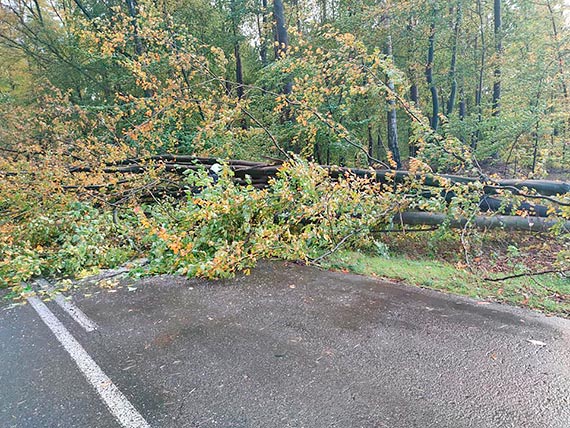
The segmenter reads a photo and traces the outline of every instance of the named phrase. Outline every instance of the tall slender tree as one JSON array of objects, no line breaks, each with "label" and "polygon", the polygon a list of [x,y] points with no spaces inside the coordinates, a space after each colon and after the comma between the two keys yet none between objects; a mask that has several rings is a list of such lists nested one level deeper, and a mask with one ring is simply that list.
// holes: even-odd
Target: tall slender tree
[{"label": "tall slender tree", "polygon": [[[399,147],[398,136],[398,129],[396,105],[394,97],[395,89],[394,81],[388,75],[386,84],[389,90],[387,101],[388,106],[387,117],[387,137],[389,150],[391,151],[392,156],[397,168],[401,168],[402,164]],[[391,60],[393,60],[393,51],[391,31],[390,24],[391,20],[388,9],[388,13],[385,18],[388,32],[385,45],[385,55]]]},{"label": "tall slender tree", "polygon": [[453,30],[452,46],[450,66],[449,75],[449,79],[451,83],[451,87],[447,104],[446,113],[448,116],[452,114],[455,106],[457,91],[457,54],[461,24],[462,14],[462,2],[459,0],[456,5],[456,15]]},{"label": "tall slender tree", "polygon": [[501,6],[501,0],[494,0],[493,14],[494,18],[495,55],[494,81],[493,86],[492,111],[492,116],[499,116],[500,112],[501,86],[501,65],[503,49],[502,23]]},{"label": "tall slender tree", "polygon": [[432,102],[432,109],[430,122],[432,129],[437,130],[439,122],[439,101],[438,90],[433,77],[435,44],[436,24],[437,12],[434,5],[432,12],[432,20],[430,24],[429,31],[428,48],[427,61],[425,69],[426,80],[431,94]]},{"label": "tall slender tree", "polygon": [[[278,59],[287,54],[289,46],[289,40],[285,15],[284,5],[282,0],[273,0],[273,11],[275,23],[275,57]],[[292,90],[292,81],[288,78],[283,89],[283,94],[290,94]]]}]

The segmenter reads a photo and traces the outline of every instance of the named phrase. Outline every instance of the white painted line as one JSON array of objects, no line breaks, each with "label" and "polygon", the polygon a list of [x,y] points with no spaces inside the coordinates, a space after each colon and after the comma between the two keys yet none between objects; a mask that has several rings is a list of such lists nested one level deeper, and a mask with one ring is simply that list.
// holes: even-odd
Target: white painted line
[{"label": "white painted line", "polygon": [[[65,311],[80,325],[88,332],[96,331],[98,328],[97,324],[86,316],[84,312],[71,302],[65,299],[61,293],[55,293],[54,298],[55,302]],[[44,279],[38,279],[36,282],[45,290],[51,292],[55,290],[48,281]]]},{"label": "white painted line", "polygon": [[108,408],[111,413],[124,428],[150,428],[150,426],[142,416],[114,384],[111,380],[94,361],[79,343],[41,300],[36,297],[29,297],[28,301],[38,314],[42,320],[54,334],[75,362],[80,370],[95,389]]},{"label": "white painted line", "polygon": [[58,293],[54,298],[55,302],[61,307],[79,324],[88,332],[96,331],[98,328],[97,324],[88,318],[83,311],[82,311],[76,306],[71,302],[66,300],[62,295]]}]

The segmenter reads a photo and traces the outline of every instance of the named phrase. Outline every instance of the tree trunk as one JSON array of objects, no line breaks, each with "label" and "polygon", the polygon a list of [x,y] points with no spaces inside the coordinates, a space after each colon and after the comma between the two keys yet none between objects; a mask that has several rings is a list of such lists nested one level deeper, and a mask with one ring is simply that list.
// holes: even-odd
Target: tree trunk
[{"label": "tree trunk", "polygon": [[[396,103],[392,94],[395,92],[395,86],[393,81],[388,77],[387,85],[390,92],[388,95],[387,130],[388,147],[391,152],[394,163],[395,162],[397,169],[401,168],[401,160],[398,142],[397,115],[396,108]],[[386,56],[392,59],[392,39],[390,34],[388,33],[386,45]]]},{"label": "tree trunk", "polygon": [[242,98],[244,93],[243,84],[243,75],[241,57],[239,43],[236,39],[234,46],[234,51],[236,63],[236,73],[237,93],[238,99]]},{"label": "tree trunk", "polygon": [[373,162],[372,158],[374,158],[374,141],[372,133],[372,127],[369,123],[367,128],[368,132],[368,162],[369,166],[372,166],[374,162]]},{"label": "tree trunk", "polygon": [[[289,46],[289,42],[286,24],[283,1],[281,0],[274,0],[273,3],[274,8],[273,12],[275,21],[275,32],[277,45],[275,50],[276,56],[276,60],[286,54]],[[283,94],[290,94],[292,90],[292,84],[291,80],[288,80],[283,89]]]},{"label": "tree trunk", "polygon": [[457,53],[459,37],[459,34],[462,16],[462,9],[461,0],[457,4],[456,18],[454,26],[454,32],[452,46],[450,69],[449,73],[449,77],[451,84],[450,94],[447,103],[447,111],[446,113],[448,116],[452,114],[454,109],[456,97],[457,89],[456,67],[457,59]]},{"label": "tree trunk", "polygon": [[426,80],[431,93],[432,103],[432,113],[430,121],[432,129],[436,130],[439,122],[439,101],[437,88],[434,82],[433,77],[434,50],[435,48],[435,10],[433,19],[434,18],[430,26],[430,30],[428,46],[428,52],[426,69],[425,70]]},{"label": "tree trunk", "polygon": [[483,80],[484,69],[486,53],[486,48],[484,27],[482,3],[482,0],[477,0],[477,11],[479,18],[481,47],[480,45],[481,52],[477,86],[475,96],[475,102],[478,118],[477,129],[471,143],[473,151],[475,150],[481,137],[480,128],[482,120],[482,102]]},{"label": "tree trunk", "polygon": [[494,71],[493,95],[492,102],[492,115],[496,117],[500,115],[501,82],[501,67],[500,63],[502,58],[502,30],[501,7],[501,0],[494,0],[494,25],[495,47],[495,54],[496,56],[495,61],[496,65]]},{"label": "tree trunk", "polygon": [[[558,71],[559,76],[566,107],[570,105],[569,94],[568,88],[565,77],[565,66],[562,46],[561,45],[560,37],[553,9],[550,0],[547,0],[546,4],[549,12],[549,17],[551,24],[554,42],[556,49],[556,56],[559,72]],[[563,125],[562,136],[562,158],[563,164],[566,160],[567,154],[567,147],[568,143],[567,138],[567,134],[570,127],[570,118],[569,116]]]},{"label": "tree trunk", "polygon": [[[128,11],[133,27],[133,36],[135,53],[138,58],[144,53],[144,47],[139,35],[137,18],[138,16],[138,6],[136,0],[126,0]],[[144,95],[148,98],[153,96],[153,91],[149,89],[144,89]]]},{"label": "tree trunk", "polygon": [[131,19],[133,27],[133,36],[135,47],[135,52],[137,56],[141,56],[144,51],[143,45],[138,32],[138,25],[137,21],[138,11],[136,0],[126,0],[129,15]]},{"label": "tree trunk", "polygon": [[242,64],[239,41],[238,24],[236,20],[237,16],[236,17],[237,13],[235,5],[235,0],[231,0],[230,6],[231,8],[231,16],[232,28],[234,47],[234,53],[236,65],[235,64],[235,68],[236,86],[237,84],[236,92],[238,99],[242,98],[244,93],[243,84],[243,73]]},{"label": "tree trunk", "polygon": [[[471,225],[480,229],[499,229],[538,232],[548,232],[555,226],[560,227],[559,221],[555,220],[550,220],[538,217],[498,216],[474,216],[469,222]],[[444,214],[440,214],[424,212],[404,212],[395,216],[393,220],[394,224],[415,225],[413,226],[424,225],[437,226],[449,221],[449,217]],[[450,219],[449,226],[453,228],[463,228],[467,225],[468,220],[464,218],[458,219]],[[570,231],[570,221],[567,221],[562,224],[562,230],[566,230]]]},{"label": "tree trunk", "polygon": [[[463,122],[466,116],[466,102],[463,94],[460,94],[461,99],[459,103],[459,120]],[[466,139],[464,127],[463,128],[462,126],[460,140],[461,138],[462,143],[465,143]]]},{"label": "tree trunk", "polygon": [[380,157],[381,153],[387,153],[388,151],[386,148],[382,139],[382,135],[381,135],[380,131],[378,131],[377,138],[377,149],[378,157]]},{"label": "tree trunk", "polygon": [[[419,94],[418,85],[415,83],[413,83],[410,88],[410,99],[413,104],[415,108],[419,109],[420,108],[419,103]],[[409,156],[411,157],[415,157],[417,153],[417,148],[412,138],[410,138],[409,141]],[[411,132],[410,130],[410,134],[411,136]]]},{"label": "tree trunk", "polygon": [[539,121],[536,122],[535,129],[532,134],[534,142],[533,146],[532,171],[533,175],[536,171],[537,162],[538,158],[538,154],[539,138],[538,133],[539,125]]},{"label": "tree trunk", "polygon": [[267,32],[268,24],[267,11],[268,5],[267,0],[262,0],[262,8],[261,12],[262,16],[261,20],[261,24],[258,24],[259,29],[260,45],[260,59],[263,66],[266,66],[268,63],[267,54],[268,50],[267,45]]}]

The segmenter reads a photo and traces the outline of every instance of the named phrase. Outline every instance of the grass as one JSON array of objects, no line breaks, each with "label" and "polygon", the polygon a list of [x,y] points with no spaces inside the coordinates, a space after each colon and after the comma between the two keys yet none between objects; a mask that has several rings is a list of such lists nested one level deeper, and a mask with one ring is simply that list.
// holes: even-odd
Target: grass
[{"label": "grass", "polygon": [[485,281],[482,275],[458,268],[452,263],[427,259],[412,259],[402,256],[379,257],[352,251],[334,253],[329,259],[327,267],[333,269],[347,270],[359,274],[380,277],[395,281],[430,289],[467,296],[477,299],[508,303],[513,305],[536,309],[552,314],[566,317],[570,317],[570,278],[555,274],[546,275],[535,277],[524,277],[496,282]]}]

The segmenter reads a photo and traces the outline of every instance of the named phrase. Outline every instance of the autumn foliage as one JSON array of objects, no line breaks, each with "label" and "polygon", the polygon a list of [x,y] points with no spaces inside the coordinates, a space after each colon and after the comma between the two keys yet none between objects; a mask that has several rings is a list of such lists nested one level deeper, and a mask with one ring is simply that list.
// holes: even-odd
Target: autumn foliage
[{"label": "autumn foliage", "polygon": [[[298,24],[279,29],[277,12],[248,1],[196,2],[56,3],[44,4],[18,0],[0,4],[0,54],[12,67],[0,70],[0,285],[16,286],[36,275],[73,276],[90,269],[115,266],[135,256],[149,256],[148,273],[170,272],[218,279],[252,267],[258,259],[272,257],[318,261],[340,247],[366,248],[378,233],[403,228],[393,219],[406,210],[443,213],[451,219],[468,219],[462,240],[500,168],[511,174],[539,177],[551,169],[567,168],[569,123],[564,57],[565,29],[560,23],[556,5],[530,5],[509,12],[510,25],[530,33],[533,27],[524,20],[533,7],[557,31],[540,42],[541,50],[530,50],[524,74],[504,58],[516,59],[525,46],[514,30],[503,30],[501,51],[480,45],[492,27],[482,21],[478,30],[463,25],[478,18],[460,2],[450,8],[436,7],[427,14],[412,2],[373,4],[363,1],[352,8],[340,1],[334,20],[320,2],[314,9],[297,2]],[[262,160],[280,165],[279,173],[261,188],[245,176],[238,184],[227,164],[216,182],[198,164],[183,176],[151,156],[166,153],[212,158]],[[494,211],[533,216],[521,203],[541,203],[549,216],[562,225],[570,218],[570,196],[561,194],[548,198],[531,189],[498,188],[496,194],[503,206]],[[389,170],[383,181],[345,171],[332,177],[322,164]],[[423,50],[435,48],[434,62],[426,67],[439,79],[438,87],[421,82]],[[453,67],[440,65],[451,54],[436,43],[434,30],[455,42]],[[484,100],[483,79],[491,80],[501,76],[503,94]],[[478,42],[477,61],[472,60],[453,23]],[[436,88],[448,107],[438,111],[427,106]],[[438,173],[458,173],[477,180],[453,183]],[[411,174],[397,181],[390,171],[406,167]],[[565,244],[567,231],[561,226],[552,232]],[[426,184],[426,175],[437,178],[439,189]],[[409,92],[412,87],[423,89],[420,99]],[[567,263],[567,252],[561,252],[559,264]],[[136,165],[137,172],[118,169]],[[470,84],[477,81],[474,100]]]}]

